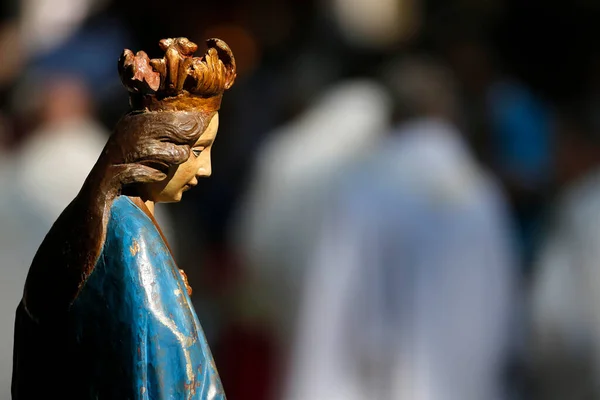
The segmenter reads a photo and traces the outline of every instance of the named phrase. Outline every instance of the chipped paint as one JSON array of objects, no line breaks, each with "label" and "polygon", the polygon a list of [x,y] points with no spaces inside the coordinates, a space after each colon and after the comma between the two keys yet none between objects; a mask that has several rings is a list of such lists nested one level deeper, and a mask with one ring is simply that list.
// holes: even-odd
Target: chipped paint
[{"label": "chipped paint", "polygon": [[133,242],[131,246],[129,247],[131,255],[134,256],[139,252],[140,248],[138,241],[135,239],[133,239]]},{"label": "chipped paint", "polygon": [[[90,355],[90,370],[100,371],[90,381],[91,390],[96,398],[169,399],[194,400],[225,400],[225,395],[211,353],[181,276],[168,248],[148,217],[126,197],[120,197],[113,205],[108,228],[106,245],[94,271],[73,307],[81,344]],[[131,332],[124,336],[123,327]]]}]

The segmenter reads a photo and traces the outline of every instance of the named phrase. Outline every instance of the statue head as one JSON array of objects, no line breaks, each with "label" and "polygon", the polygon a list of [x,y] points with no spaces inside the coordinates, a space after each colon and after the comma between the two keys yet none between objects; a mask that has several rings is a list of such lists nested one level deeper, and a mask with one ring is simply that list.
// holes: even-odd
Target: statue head
[{"label": "statue head", "polygon": [[219,118],[218,114],[223,92],[231,87],[236,77],[235,59],[227,44],[217,38],[206,41],[208,49],[204,57],[192,57],[198,46],[185,38],[162,39],[158,45],[165,51],[164,58],[151,59],[142,50],[135,54],[129,50],[125,50],[119,60],[119,72],[122,82],[129,92],[131,111],[119,121],[116,130],[125,133],[134,131],[137,142],[135,154],[123,155],[124,161],[138,163],[155,168],[165,174],[166,178],[160,181],[138,185],[138,195],[155,202],[171,202],[180,200],[183,192],[197,184],[198,178],[211,176],[210,152],[218,130]]}]

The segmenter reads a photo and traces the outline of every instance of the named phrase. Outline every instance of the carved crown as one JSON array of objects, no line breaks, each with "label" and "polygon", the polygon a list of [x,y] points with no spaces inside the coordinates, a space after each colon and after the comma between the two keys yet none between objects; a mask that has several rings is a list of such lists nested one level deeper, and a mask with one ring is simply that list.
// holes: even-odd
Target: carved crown
[{"label": "carved crown", "polygon": [[130,49],[125,49],[118,62],[119,75],[123,84],[129,92],[131,108],[135,111],[163,111],[192,110],[215,111],[219,109],[223,92],[232,86],[236,77],[236,64],[232,51],[225,42],[219,39],[210,39],[206,41],[208,49],[203,57],[192,57],[199,47],[185,37],[161,39],[159,46],[165,53],[164,57],[159,59],[150,59],[144,51],[138,51],[135,55]]}]

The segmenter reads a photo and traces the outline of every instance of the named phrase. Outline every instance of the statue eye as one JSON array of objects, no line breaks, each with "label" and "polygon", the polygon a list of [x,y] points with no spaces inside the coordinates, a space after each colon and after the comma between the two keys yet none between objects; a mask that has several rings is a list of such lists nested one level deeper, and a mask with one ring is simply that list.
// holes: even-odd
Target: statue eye
[{"label": "statue eye", "polygon": [[195,157],[199,157],[199,156],[204,149],[203,147],[198,147],[200,148],[194,148],[192,149],[192,153],[193,153]]}]

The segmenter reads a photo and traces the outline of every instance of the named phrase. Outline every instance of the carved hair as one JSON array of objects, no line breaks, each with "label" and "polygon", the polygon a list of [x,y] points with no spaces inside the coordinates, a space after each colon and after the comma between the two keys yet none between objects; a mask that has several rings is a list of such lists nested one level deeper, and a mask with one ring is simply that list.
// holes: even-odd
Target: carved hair
[{"label": "carved hair", "polygon": [[[165,174],[169,168],[184,162],[189,158],[191,148],[208,126],[212,118],[216,112],[196,112],[155,112],[132,114],[123,117],[116,127],[115,133],[117,136],[121,132],[135,133],[136,138],[131,137],[136,141],[134,150],[122,155],[121,161],[125,164],[140,164],[149,166]],[[123,146],[119,147],[132,148],[129,146]],[[123,137],[128,135],[119,135]]]}]

